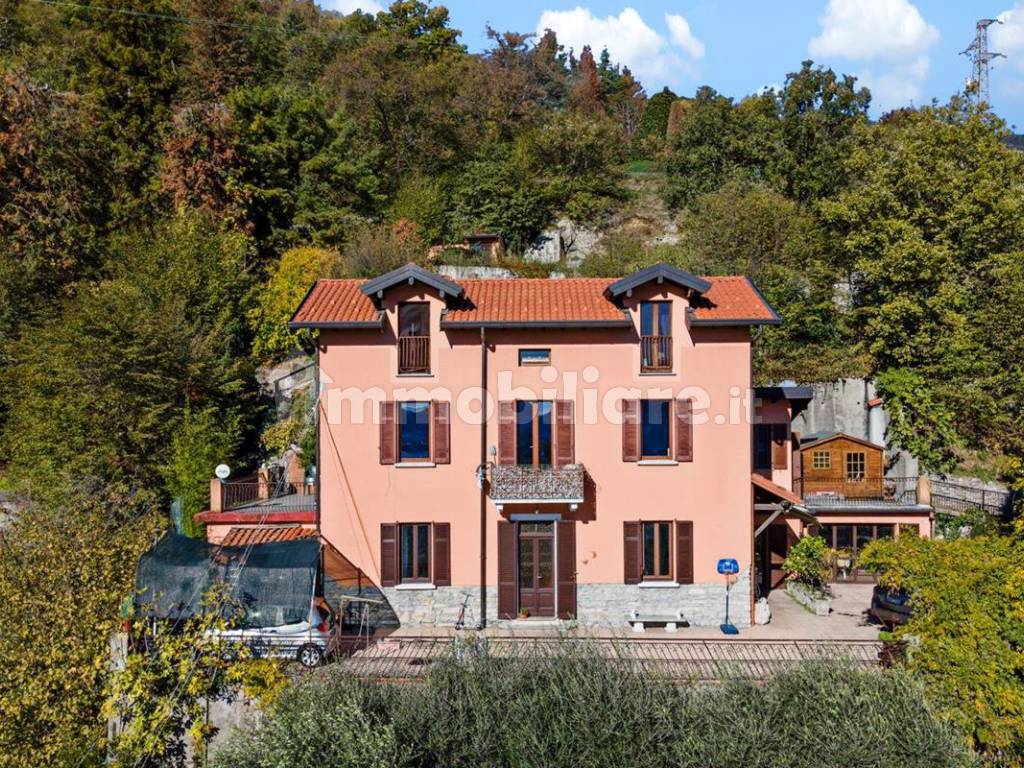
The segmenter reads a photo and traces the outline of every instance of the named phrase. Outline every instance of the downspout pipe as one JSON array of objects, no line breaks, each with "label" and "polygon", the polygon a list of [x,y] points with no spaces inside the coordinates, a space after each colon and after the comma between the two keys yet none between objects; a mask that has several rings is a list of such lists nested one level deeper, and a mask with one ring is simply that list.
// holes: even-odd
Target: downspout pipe
[{"label": "downspout pipe", "polygon": [[480,604],[479,627],[485,629],[487,621],[487,599],[486,595],[487,581],[487,428],[487,407],[488,363],[486,333],[486,329],[481,326],[480,333],[481,365],[481,416],[480,439],[480,462],[478,470],[478,476],[480,511]]}]

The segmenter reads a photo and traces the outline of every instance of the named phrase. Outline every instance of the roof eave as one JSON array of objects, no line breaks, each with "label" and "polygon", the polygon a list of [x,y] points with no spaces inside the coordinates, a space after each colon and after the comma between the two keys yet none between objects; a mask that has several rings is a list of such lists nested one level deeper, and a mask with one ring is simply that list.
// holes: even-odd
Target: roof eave
[{"label": "roof eave", "polygon": [[410,263],[364,283],[360,288],[362,293],[371,298],[378,299],[389,289],[402,283],[409,283],[420,282],[438,291],[442,298],[446,296],[455,299],[462,297],[464,293],[463,287],[457,283],[440,276],[414,264]]},{"label": "roof eave", "polygon": [[770,318],[736,318],[692,319],[689,324],[694,327],[728,327],[751,326],[776,326],[781,325],[781,318],[777,317]]},{"label": "roof eave", "polygon": [[612,320],[546,320],[524,321],[477,321],[473,320],[461,321],[442,320],[440,324],[442,329],[464,329],[487,328],[501,329],[542,328],[554,329],[569,328],[631,328],[633,324],[631,320],[625,318]]},{"label": "roof eave", "polygon": [[607,290],[612,297],[618,297],[628,293],[640,286],[653,281],[660,283],[667,281],[682,287],[690,289],[698,293],[705,293],[712,287],[710,283],[682,269],[663,263],[659,263],[643,269],[624,277],[608,286]]}]

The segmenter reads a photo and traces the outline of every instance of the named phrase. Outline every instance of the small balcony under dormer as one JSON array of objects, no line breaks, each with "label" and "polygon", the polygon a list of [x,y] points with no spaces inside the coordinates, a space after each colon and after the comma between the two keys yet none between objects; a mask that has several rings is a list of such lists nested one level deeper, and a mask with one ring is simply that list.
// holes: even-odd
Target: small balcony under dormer
[{"label": "small balcony under dormer", "polygon": [[571,464],[559,466],[544,466],[508,464],[491,467],[490,498],[500,512],[504,505],[543,504],[568,504],[573,511],[584,502],[586,471],[582,464]]}]

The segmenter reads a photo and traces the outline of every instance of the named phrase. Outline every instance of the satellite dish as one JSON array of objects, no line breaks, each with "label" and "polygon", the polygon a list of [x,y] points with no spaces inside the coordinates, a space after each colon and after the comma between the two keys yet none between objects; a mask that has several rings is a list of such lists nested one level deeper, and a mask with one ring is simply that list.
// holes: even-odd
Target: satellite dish
[{"label": "satellite dish", "polygon": [[230,469],[228,465],[224,464],[219,464],[215,469],[215,473],[216,477],[223,481],[227,479],[230,475]]}]

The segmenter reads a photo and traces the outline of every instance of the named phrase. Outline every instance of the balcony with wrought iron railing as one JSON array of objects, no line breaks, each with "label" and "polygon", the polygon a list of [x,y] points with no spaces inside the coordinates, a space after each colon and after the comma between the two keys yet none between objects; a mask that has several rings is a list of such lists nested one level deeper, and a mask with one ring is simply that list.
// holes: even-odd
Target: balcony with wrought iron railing
[{"label": "balcony with wrought iron railing", "polygon": [[585,490],[585,468],[579,464],[559,466],[497,465],[491,469],[490,497],[496,505],[539,503],[564,503],[576,506],[583,503]]},{"label": "balcony with wrought iron railing", "polygon": [[317,508],[316,482],[314,478],[289,478],[282,473],[261,469],[256,475],[225,481],[215,478],[211,482],[209,510],[196,518],[204,522],[212,523],[229,522],[234,523],[249,522],[255,523],[272,522],[314,522]]},{"label": "balcony with wrought iron railing", "polygon": [[415,373],[430,373],[430,336],[399,336],[398,341],[398,373],[402,374]]},{"label": "balcony with wrought iron railing", "polygon": [[641,372],[667,372],[672,370],[672,336],[665,335],[641,336]]},{"label": "balcony with wrought iron railing", "polygon": [[873,505],[910,506],[921,504],[929,505],[927,489],[921,489],[921,477],[886,477],[874,478],[835,480],[800,478],[794,479],[794,492],[801,497],[807,507],[833,507]]}]

